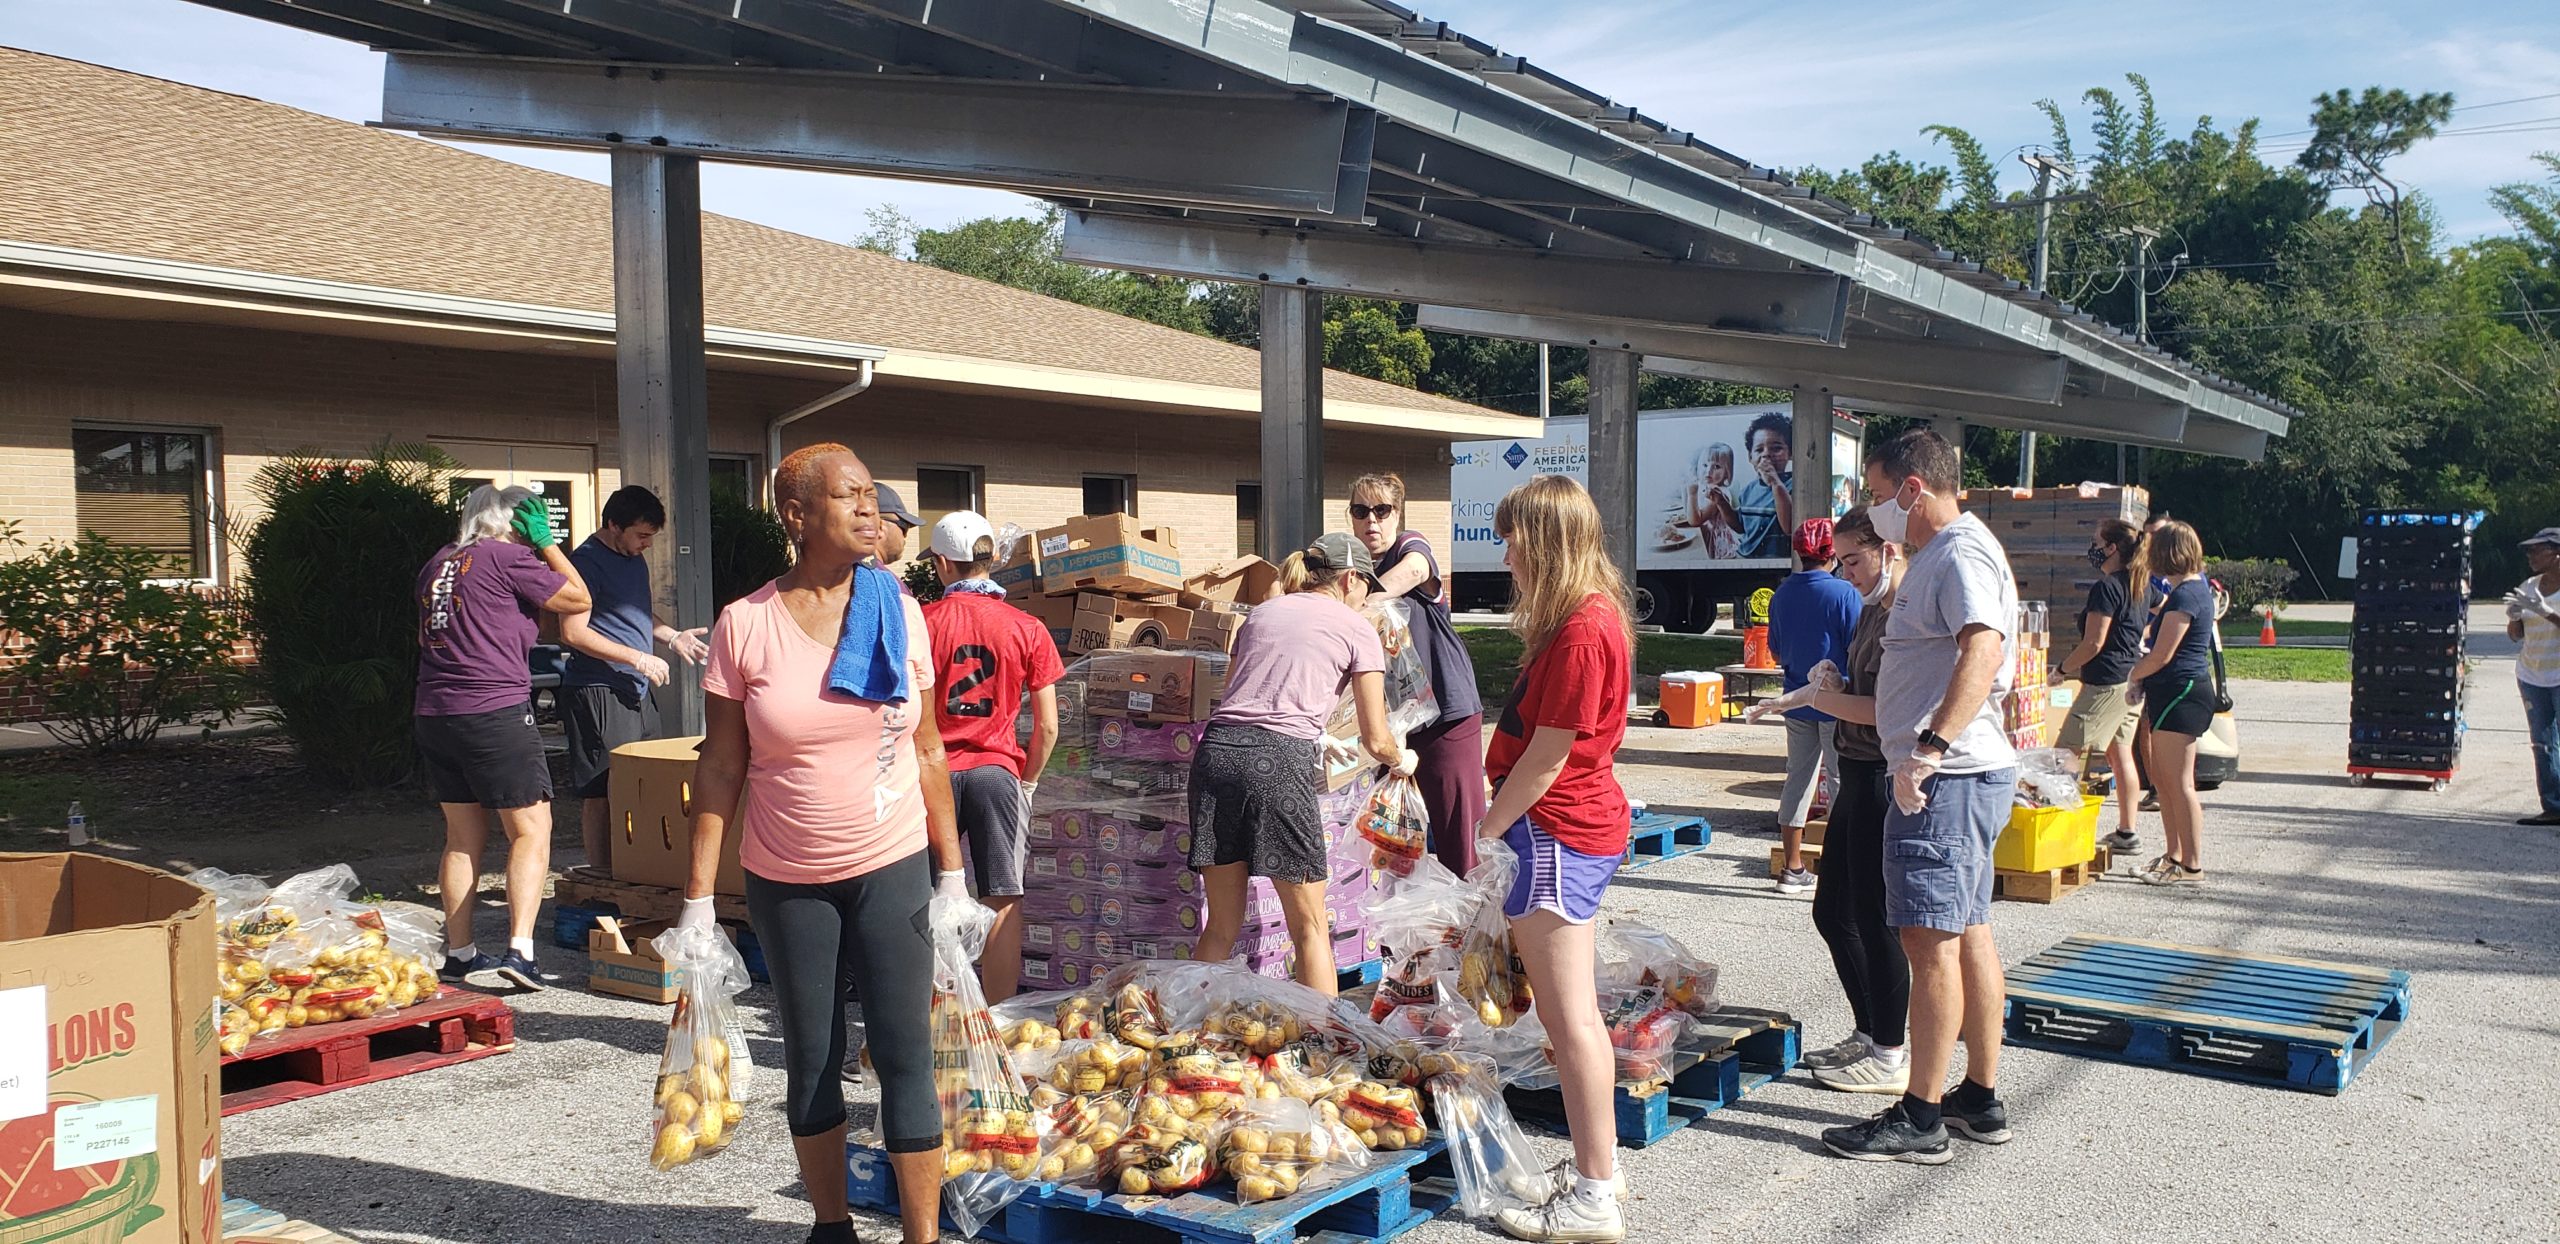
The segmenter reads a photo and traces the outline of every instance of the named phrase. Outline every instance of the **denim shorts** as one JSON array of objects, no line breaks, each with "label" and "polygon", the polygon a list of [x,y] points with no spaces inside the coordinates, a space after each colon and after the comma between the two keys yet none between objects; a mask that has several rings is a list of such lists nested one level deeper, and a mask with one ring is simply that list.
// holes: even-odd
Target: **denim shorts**
[{"label": "denim shorts", "polygon": [[1958,935],[1971,925],[1989,924],[1994,885],[1993,850],[2014,804],[2018,771],[2014,767],[1974,774],[1934,776],[1924,787],[1928,800],[1921,814],[1905,814],[1897,803],[1888,807],[1884,827],[1884,867],[1886,923],[1893,928],[1924,927]]}]

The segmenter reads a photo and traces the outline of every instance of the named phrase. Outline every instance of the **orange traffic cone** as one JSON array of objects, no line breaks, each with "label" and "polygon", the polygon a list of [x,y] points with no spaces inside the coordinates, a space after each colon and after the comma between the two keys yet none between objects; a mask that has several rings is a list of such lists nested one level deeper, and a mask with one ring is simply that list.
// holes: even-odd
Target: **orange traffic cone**
[{"label": "orange traffic cone", "polygon": [[2276,647],[2278,643],[2274,622],[2275,613],[2272,607],[2262,609],[2262,628],[2259,640],[2259,647]]}]

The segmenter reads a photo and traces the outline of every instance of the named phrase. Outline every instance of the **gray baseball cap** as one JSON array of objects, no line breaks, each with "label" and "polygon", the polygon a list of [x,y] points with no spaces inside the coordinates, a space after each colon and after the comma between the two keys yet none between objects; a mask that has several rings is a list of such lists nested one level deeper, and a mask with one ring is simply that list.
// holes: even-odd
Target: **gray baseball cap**
[{"label": "gray baseball cap", "polygon": [[2548,545],[2560,548],[2560,526],[2543,528],[2519,543],[2519,547],[2531,547],[2537,545]]},{"label": "gray baseball cap", "polygon": [[1326,576],[1346,571],[1356,572],[1375,583],[1375,559],[1363,543],[1347,531],[1326,532],[1303,551],[1308,570]]},{"label": "gray baseball cap", "polygon": [[926,525],[908,509],[901,494],[890,485],[884,482],[876,484],[879,511],[882,516],[897,522],[906,529],[912,530]]}]

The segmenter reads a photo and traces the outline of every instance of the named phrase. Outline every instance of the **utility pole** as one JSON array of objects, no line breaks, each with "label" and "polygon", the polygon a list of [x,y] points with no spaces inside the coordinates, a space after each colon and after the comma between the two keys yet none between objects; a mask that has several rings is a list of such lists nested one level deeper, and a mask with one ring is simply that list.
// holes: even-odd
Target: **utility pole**
[{"label": "utility pole", "polygon": [[[2137,342],[2148,343],[2147,311],[2148,295],[2147,280],[2149,257],[2152,244],[2159,236],[2159,231],[2140,226],[2132,226],[2120,231],[2135,238],[2137,253],[2134,271],[2135,279],[2136,319],[2135,334]],[[2116,482],[2120,487],[2127,482],[2127,447],[2120,442],[2116,451]]]},{"label": "utility pole", "polygon": [[[2035,247],[2032,260],[2031,287],[2039,294],[2045,292],[2049,267],[2052,208],[2059,200],[2050,193],[2053,175],[2058,172],[2068,177],[2076,171],[2068,163],[2041,153],[2029,153],[2021,157],[2023,163],[2036,170],[2037,179],[2033,203],[2037,211]],[[2038,436],[2030,429],[2021,434],[2018,487],[2032,489]]]}]

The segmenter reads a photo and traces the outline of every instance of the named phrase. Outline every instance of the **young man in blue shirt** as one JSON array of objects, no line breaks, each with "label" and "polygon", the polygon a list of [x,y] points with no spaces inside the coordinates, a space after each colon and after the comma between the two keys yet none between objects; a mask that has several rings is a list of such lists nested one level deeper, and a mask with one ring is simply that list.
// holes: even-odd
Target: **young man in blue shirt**
[{"label": "young man in blue shirt", "polygon": [[[1803,569],[1782,582],[1770,601],[1769,644],[1783,671],[1783,690],[1792,692],[1807,684],[1816,666],[1828,662],[1836,672],[1849,666],[1848,649],[1863,603],[1857,588],[1831,573],[1835,562],[1833,521],[1816,516],[1796,527],[1791,543]],[[1803,837],[1823,772],[1835,770],[1834,719],[1810,707],[1789,710],[1785,716],[1789,759],[1778,811],[1784,856],[1776,889],[1783,894],[1812,893],[1816,881],[1802,858]]]},{"label": "young man in blue shirt", "polygon": [[652,650],[660,643],[689,663],[699,664],[707,654],[703,628],[680,631],[655,617],[646,553],[666,524],[665,509],[659,498],[643,486],[627,485],[609,496],[603,508],[600,527],[569,556],[589,585],[593,609],[563,617],[562,640],[572,651],[560,692],[560,709],[567,745],[570,787],[582,800],[582,835],[589,867],[607,869],[611,851],[607,794],[612,749],[660,734],[658,710],[650,690],[669,681],[669,665]]}]

